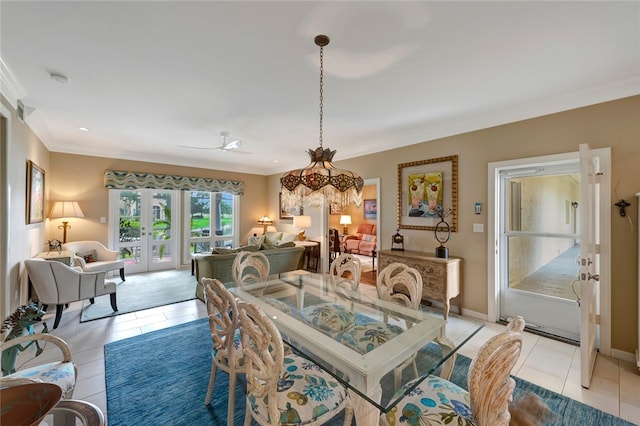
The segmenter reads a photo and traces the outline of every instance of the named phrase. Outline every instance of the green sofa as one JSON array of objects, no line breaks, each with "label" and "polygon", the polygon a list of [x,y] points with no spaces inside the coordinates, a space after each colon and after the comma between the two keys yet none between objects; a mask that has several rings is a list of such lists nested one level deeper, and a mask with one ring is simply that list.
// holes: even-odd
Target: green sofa
[{"label": "green sofa", "polygon": [[[230,253],[228,254],[200,254],[194,256],[195,268],[195,275],[197,280],[196,293],[196,297],[204,301],[204,293],[203,286],[201,282],[202,277],[216,278],[222,282],[227,283],[232,281],[232,266],[237,253]],[[279,273],[302,269],[304,264],[304,247],[284,247],[282,248],[276,248],[259,250],[259,252],[265,254],[269,261],[270,265],[270,275],[280,274]]]}]

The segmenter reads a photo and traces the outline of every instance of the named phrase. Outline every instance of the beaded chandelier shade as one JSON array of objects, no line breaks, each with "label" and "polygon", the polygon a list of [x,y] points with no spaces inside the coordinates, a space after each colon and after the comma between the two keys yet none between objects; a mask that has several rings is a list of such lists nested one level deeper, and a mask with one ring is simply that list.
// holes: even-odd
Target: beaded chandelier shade
[{"label": "beaded chandelier shade", "polygon": [[329,44],[329,37],[322,35],[317,35],[314,41],[320,48],[320,131],[319,146],[315,150],[309,148],[310,164],[304,168],[289,171],[283,174],[280,179],[284,199],[290,204],[302,204],[303,198],[310,206],[320,206],[323,199],[330,203],[334,203],[344,207],[361,200],[361,195],[364,184],[364,180],[355,172],[336,168],[332,163],[336,151],[323,147],[322,133],[323,129],[323,48]]}]

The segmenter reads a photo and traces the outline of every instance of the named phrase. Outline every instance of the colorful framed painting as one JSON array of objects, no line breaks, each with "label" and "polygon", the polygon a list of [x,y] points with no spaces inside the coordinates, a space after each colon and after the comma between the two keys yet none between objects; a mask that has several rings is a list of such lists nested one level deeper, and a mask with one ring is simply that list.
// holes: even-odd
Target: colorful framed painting
[{"label": "colorful framed painting", "polygon": [[398,175],[397,214],[398,228],[424,230],[434,230],[443,215],[452,232],[457,232],[458,188],[458,155],[453,156],[443,157],[401,164],[398,165]]},{"label": "colorful framed painting", "polygon": [[26,223],[29,224],[43,222],[44,220],[44,196],[45,174],[44,170],[38,166],[31,160],[27,160],[26,187]]},{"label": "colorful framed painting", "polygon": [[342,209],[339,203],[330,203],[329,207],[329,211],[330,215],[339,215],[342,213]]},{"label": "colorful framed painting", "polygon": [[303,214],[303,210],[302,206],[296,205],[290,205],[285,202],[283,204],[283,198],[282,193],[279,193],[279,211],[280,211],[279,215],[280,219],[293,219],[294,216],[300,216]]},{"label": "colorful framed painting", "polygon": [[377,217],[377,200],[373,199],[365,199],[363,203],[364,217],[366,219],[376,219]]}]

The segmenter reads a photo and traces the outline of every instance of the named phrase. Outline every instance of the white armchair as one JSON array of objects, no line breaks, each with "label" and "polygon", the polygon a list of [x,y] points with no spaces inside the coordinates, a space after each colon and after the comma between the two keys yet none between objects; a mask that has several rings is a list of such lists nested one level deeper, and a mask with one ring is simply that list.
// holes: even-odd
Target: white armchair
[{"label": "white armchair", "polygon": [[40,302],[44,305],[56,304],[56,312],[54,330],[58,326],[64,309],[64,305],[75,301],[88,299],[94,304],[94,297],[109,294],[112,308],[117,312],[116,295],[116,283],[105,280],[106,272],[83,272],[56,261],[49,261],[38,258],[24,260],[28,275],[37,293]]},{"label": "white armchair", "polygon": [[84,272],[107,272],[112,270],[119,269],[122,281],[125,281],[124,261],[118,259],[118,251],[108,249],[101,243],[97,241],[76,241],[63,244],[62,249],[74,252],[76,266],[80,266]]}]

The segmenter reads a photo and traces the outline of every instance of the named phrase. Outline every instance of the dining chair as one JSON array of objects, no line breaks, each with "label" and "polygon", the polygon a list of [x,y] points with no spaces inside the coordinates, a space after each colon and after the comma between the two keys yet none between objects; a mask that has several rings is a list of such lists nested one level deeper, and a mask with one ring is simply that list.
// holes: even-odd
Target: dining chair
[{"label": "dining chair", "polygon": [[353,410],[351,400],[347,391],[337,380],[310,361],[294,354],[285,354],[281,334],[274,324],[259,307],[248,302],[239,301],[238,306],[241,336],[247,371],[247,394],[244,426],[252,425],[252,419],[261,425],[288,425],[293,424],[322,425],[344,411],[344,426],[351,425]]},{"label": "dining chair", "polygon": [[356,291],[359,285],[361,276],[361,263],[360,259],[349,253],[342,253],[331,263],[329,273],[334,276],[350,278],[351,282],[351,290]]},{"label": "dining chair", "polygon": [[[379,299],[401,305],[419,311],[422,295],[422,276],[418,270],[401,263],[394,262],[390,264],[379,273],[376,286]],[[404,328],[399,325],[401,321],[396,318],[392,318],[396,324],[391,324],[386,311],[382,321],[377,321],[355,326],[346,331],[339,336],[339,340],[344,344],[361,353],[367,353],[387,342],[403,332]],[[394,369],[394,380],[396,389],[400,387],[402,372],[407,366],[412,365],[414,376],[418,377],[417,366],[415,362],[415,354]],[[412,322],[404,320],[405,327],[410,328],[414,326]]]},{"label": "dining chair", "polygon": [[[67,399],[72,398],[77,378],[77,366],[72,362],[71,347],[62,339],[49,333],[37,333],[20,336],[6,341],[0,341],[0,354],[9,348],[20,347],[24,348],[33,344],[33,348],[21,351],[18,360],[18,368],[14,373],[6,375],[0,378],[0,388],[40,382],[51,383],[59,386],[62,390],[62,398]],[[42,364],[37,364],[38,351],[36,352],[35,341],[45,350],[43,355],[50,351],[49,355],[43,356]],[[49,343],[54,347],[48,350]]]},{"label": "dining chair", "polygon": [[235,395],[235,391],[238,374],[247,373],[240,338],[237,305],[234,297],[219,280],[210,278],[202,278],[204,293],[208,316],[212,342],[212,358],[210,379],[204,403],[209,406],[215,385],[216,374],[218,367],[229,375],[227,425],[233,426]]},{"label": "dining chair", "polygon": [[[497,426],[508,425],[510,420],[509,406],[516,383],[509,375],[520,355],[522,344],[522,333],[525,323],[523,317],[519,316],[512,319],[505,332],[496,335],[483,344],[469,366],[467,385],[468,391],[440,377],[431,375],[425,379],[412,390],[390,411],[380,417],[381,424],[386,426],[400,424],[397,422],[403,418],[407,424],[427,424],[431,425],[458,424],[474,424],[478,426]],[[395,394],[400,398],[408,389],[415,385],[415,380],[406,384]]]},{"label": "dining chair", "polygon": [[269,274],[270,266],[268,258],[263,254],[259,252],[240,251],[234,259],[232,266],[232,278],[236,285],[240,285],[267,281]]}]

